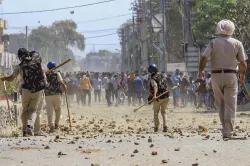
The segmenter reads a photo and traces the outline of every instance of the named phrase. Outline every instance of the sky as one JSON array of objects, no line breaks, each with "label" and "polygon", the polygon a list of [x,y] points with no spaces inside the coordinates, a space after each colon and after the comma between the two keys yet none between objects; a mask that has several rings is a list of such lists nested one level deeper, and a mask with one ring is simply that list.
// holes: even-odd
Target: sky
[{"label": "sky", "polygon": [[[79,56],[83,56],[87,53],[91,51],[97,51],[100,49],[105,49],[113,51],[117,49],[120,50],[119,39],[118,35],[116,34],[109,36],[98,38],[90,38],[92,37],[116,33],[118,27],[132,17],[132,13],[130,9],[132,0],[117,0],[110,2],[89,6],[79,8],[71,9],[49,12],[26,14],[8,15],[1,15],[2,18],[8,22],[8,29],[3,32],[6,33],[25,33],[25,26],[27,25],[30,29],[35,28],[41,25],[45,26],[49,26],[55,21],[60,20],[71,19],[78,23],[78,27],[77,31],[82,32],[86,39],[86,48],[84,52],[81,52],[77,50],[74,50],[75,54]],[[1,7],[1,13],[20,12],[27,11],[42,10],[81,5],[104,1],[106,0],[3,0]],[[88,21],[93,20],[111,17],[119,15],[127,15],[120,17],[99,21]],[[113,30],[109,30],[100,32],[92,32],[98,30],[102,30],[111,29]],[[69,13],[74,9],[74,15]],[[109,44],[107,45],[101,45],[103,44]],[[108,45],[110,44],[116,44],[114,45]]]}]

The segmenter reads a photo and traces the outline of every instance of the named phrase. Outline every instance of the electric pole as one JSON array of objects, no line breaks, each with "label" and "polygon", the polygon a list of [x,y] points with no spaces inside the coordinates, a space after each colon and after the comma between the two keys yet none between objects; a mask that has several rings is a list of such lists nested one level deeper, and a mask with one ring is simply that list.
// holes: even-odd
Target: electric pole
[{"label": "electric pole", "polygon": [[160,0],[160,8],[159,12],[162,16],[162,20],[161,21],[162,25],[162,29],[159,34],[160,38],[160,44],[159,46],[162,52],[162,55],[160,59],[161,59],[161,70],[165,72],[166,70],[166,44],[165,40],[166,42],[165,37],[166,37],[165,24],[165,0]]},{"label": "electric pole", "polygon": [[[158,0],[159,4],[159,11],[153,11],[152,5],[152,1],[150,0],[150,53],[149,60],[152,61],[153,53],[153,49],[154,47],[160,56],[160,60],[159,64],[160,66],[160,70],[165,72],[167,71],[166,62],[167,64],[166,49],[166,33],[165,14],[165,1],[167,0]],[[156,38],[159,38],[160,43],[159,44],[154,42],[155,41],[157,41]]]},{"label": "electric pole", "polygon": [[28,46],[28,26],[26,26],[25,30],[26,28],[26,49],[28,50],[29,49]]},{"label": "electric pole", "polygon": [[148,59],[147,42],[147,29],[146,12],[146,4],[145,0],[139,0],[139,5],[137,10],[138,16],[139,29],[140,39],[140,69],[147,69],[148,65]]}]

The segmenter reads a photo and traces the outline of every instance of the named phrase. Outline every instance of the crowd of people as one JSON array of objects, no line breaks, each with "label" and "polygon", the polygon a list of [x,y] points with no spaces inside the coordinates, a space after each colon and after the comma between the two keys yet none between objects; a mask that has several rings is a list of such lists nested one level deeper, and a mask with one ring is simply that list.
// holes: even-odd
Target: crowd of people
[{"label": "crowd of people", "polygon": [[[88,104],[89,106],[93,103],[100,103],[101,99],[106,100],[108,106],[116,106],[123,105],[126,98],[128,101],[128,106],[134,106],[144,104],[148,102],[149,90],[149,75],[146,71],[140,74],[137,72],[132,73],[128,72],[124,73],[108,73],[90,72],[86,72],[73,72],[62,74],[65,82],[68,86],[68,90],[70,94],[71,103],[75,98],[79,106],[85,106]],[[172,73],[167,74],[163,72],[162,74],[167,84],[169,90],[171,90],[173,99],[173,104],[175,108],[182,107],[187,107],[188,103],[196,108],[205,107],[207,110],[216,109],[214,96],[211,84],[211,74],[204,75],[203,79],[188,77],[182,72],[177,68],[176,71]],[[86,103],[87,97],[88,99],[88,103]],[[172,88],[177,86],[177,88],[172,89]],[[94,100],[93,102],[92,97]]]}]

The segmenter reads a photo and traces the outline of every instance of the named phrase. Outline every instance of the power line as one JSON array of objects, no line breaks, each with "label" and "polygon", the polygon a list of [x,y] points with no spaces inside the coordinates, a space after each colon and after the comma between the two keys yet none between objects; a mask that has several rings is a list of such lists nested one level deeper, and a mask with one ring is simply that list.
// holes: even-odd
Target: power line
[{"label": "power line", "polygon": [[109,36],[117,34],[118,33],[112,33],[110,34],[102,35],[98,36],[86,37],[85,39],[97,38]]},{"label": "power line", "polygon": [[111,43],[105,44],[104,43],[102,44],[90,43],[86,43],[86,45],[121,45],[119,44],[109,44]]},{"label": "power line", "polygon": [[95,30],[91,30],[79,32],[77,33],[89,33],[100,32],[104,32],[113,30],[117,30],[119,28],[112,28],[108,29],[103,29]]},{"label": "power line", "polygon": [[76,23],[79,24],[87,23],[100,21],[112,19],[125,16],[132,15],[131,13],[127,14],[123,14],[110,17],[103,18],[97,19],[89,20],[78,22]]},{"label": "power line", "polygon": [[[126,13],[128,14],[122,14],[109,17],[102,18],[98,19],[88,20],[84,21],[76,22],[76,24],[80,24],[94,22],[106,20],[117,18],[125,16],[132,15],[131,13]],[[10,28],[15,29],[13,28],[19,29],[17,28],[22,29],[26,27],[13,27],[9,26],[8,28],[12,29]],[[39,28],[37,27],[32,27],[35,28]],[[29,30],[33,30],[31,29],[29,28]],[[118,29],[117,27],[116,29]]]},{"label": "power line", "polygon": [[1,13],[1,15],[11,15],[20,14],[35,13],[49,12],[61,10],[71,9],[75,8],[79,8],[89,6],[100,4],[106,3],[108,2],[115,1],[117,0],[105,0],[107,1],[102,1],[94,3],[87,4],[75,6],[69,7],[57,8],[53,9],[39,10],[35,11],[31,11],[15,12],[5,13]]}]

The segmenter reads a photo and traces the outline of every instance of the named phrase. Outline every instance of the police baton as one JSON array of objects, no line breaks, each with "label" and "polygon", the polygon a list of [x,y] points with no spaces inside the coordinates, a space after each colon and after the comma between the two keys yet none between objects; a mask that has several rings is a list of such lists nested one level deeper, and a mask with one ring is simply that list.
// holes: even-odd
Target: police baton
[{"label": "police baton", "polygon": [[249,101],[250,101],[250,95],[248,91],[244,82],[242,83],[241,84],[244,90]]},{"label": "police baton", "polygon": [[7,92],[6,82],[4,81],[3,80],[5,94],[6,99],[9,112],[10,116],[11,120],[12,119],[12,115],[10,106],[8,97]]},{"label": "police baton", "polygon": [[64,65],[71,61],[71,59],[69,59],[65,61],[53,68],[45,72],[47,74],[51,72]]},{"label": "police baton", "polygon": [[[147,105],[154,101],[153,99],[151,100],[147,103],[143,105],[136,109],[134,109],[134,112],[138,111],[138,110]],[[166,91],[160,95],[156,97],[157,99],[166,94],[170,92],[168,91]]]}]

